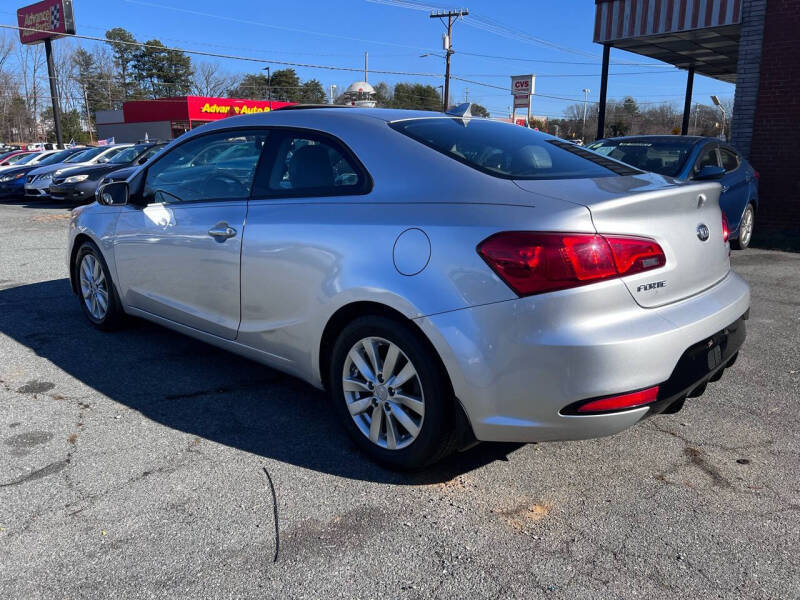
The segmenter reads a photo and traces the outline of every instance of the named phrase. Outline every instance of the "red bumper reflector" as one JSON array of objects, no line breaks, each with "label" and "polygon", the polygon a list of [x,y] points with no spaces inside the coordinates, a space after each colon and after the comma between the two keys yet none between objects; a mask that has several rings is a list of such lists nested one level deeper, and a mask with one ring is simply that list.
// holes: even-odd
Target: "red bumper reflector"
[{"label": "red bumper reflector", "polygon": [[728,242],[730,233],[728,220],[723,210],[722,215],[722,226],[723,242]]},{"label": "red bumper reflector", "polygon": [[647,389],[621,395],[604,398],[587,402],[578,408],[576,412],[583,413],[604,412],[608,411],[621,410],[640,406],[654,402],[657,398],[659,387],[655,386]]}]

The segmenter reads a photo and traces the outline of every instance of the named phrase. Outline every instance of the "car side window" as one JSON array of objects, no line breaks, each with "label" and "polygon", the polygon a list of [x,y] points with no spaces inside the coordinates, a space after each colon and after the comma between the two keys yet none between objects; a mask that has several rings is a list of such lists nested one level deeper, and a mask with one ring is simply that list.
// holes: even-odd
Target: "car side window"
[{"label": "car side window", "polygon": [[252,131],[225,131],[197,137],[174,148],[154,163],[147,171],[144,183],[143,198],[145,203],[165,203],[228,200],[239,200],[249,198],[257,165],[265,145],[268,134],[265,130]]},{"label": "car side window", "polygon": [[356,194],[365,191],[366,177],[344,149],[334,140],[312,134],[287,132],[279,137],[271,166],[260,176],[256,188],[256,194],[262,193],[269,196],[323,196]]},{"label": "car side window", "polygon": [[738,168],[739,164],[738,156],[733,152],[725,148],[720,148],[719,150],[722,162],[722,166],[726,172],[730,172]]},{"label": "car side window", "polygon": [[701,151],[700,155],[697,160],[693,169],[693,175],[697,175],[705,166],[719,166],[719,162],[716,147],[712,145],[709,145]]}]

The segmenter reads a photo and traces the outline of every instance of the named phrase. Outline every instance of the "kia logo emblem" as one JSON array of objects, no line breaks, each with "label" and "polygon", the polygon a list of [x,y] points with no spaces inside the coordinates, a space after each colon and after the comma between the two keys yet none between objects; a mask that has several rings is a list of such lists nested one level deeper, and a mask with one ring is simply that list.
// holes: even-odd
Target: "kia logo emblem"
[{"label": "kia logo emblem", "polygon": [[705,241],[709,239],[710,233],[708,227],[704,224],[700,223],[697,227],[697,231],[696,229],[697,236],[700,241]]}]

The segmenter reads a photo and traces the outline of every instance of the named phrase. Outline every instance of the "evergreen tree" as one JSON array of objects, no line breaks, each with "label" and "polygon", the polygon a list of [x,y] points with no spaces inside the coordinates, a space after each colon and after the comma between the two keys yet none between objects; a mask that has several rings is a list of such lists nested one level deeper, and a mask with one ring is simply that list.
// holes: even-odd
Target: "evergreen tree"
[{"label": "evergreen tree", "polygon": [[113,53],[115,65],[118,71],[118,76],[122,90],[122,95],[123,99],[138,96],[132,74],[133,66],[140,48],[135,45],[136,39],[131,33],[123,28],[117,27],[106,32],[106,37]]},{"label": "evergreen tree", "polygon": [[474,116],[487,118],[491,117],[489,111],[483,106],[474,102],[471,107],[471,114]]},{"label": "evergreen tree", "polygon": [[300,88],[300,102],[306,104],[320,104],[327,103],[327,96],[320,82],[314,78],[303,83]]},{"label": "evergreen tree", "polygon": [[146,41],[144,46],[139,48],[132,64],[135,79],[141,84],[150,98],[157,98],[171,96],[180,96],[188,94],[192,86],[193,71],[190,58],[185,53],[168,49],[158,40],[154,39]]}]

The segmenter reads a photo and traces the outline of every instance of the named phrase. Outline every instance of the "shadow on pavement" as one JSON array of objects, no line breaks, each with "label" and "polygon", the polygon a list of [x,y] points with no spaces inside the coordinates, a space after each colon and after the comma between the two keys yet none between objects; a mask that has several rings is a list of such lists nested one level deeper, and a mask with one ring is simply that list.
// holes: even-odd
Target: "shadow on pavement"
[{"label": "shadow on pavement", "polygon": [[[481,444],[466,452],[456,454],[422,473],[402,474],[384,470],[364,457],[337,424],[325,394],[297,379],[148,322],[132,319],[126,329],[112,333],[98,332],[87,323],[66,278],[25,285],[0,280],[0,331],[49,361],[85,385],[167,427],[265,457],[348,478],[411,485],[443,482],[493,461],[503,460],[521,444]],[[52,382],[28,382],[29,389],[47,389]],[[57,386],[47,393],[60,393]]]},{"label": "shadow on pavement", "polygon": [[27,208],[44,209],[60,209],[71,210],[81,205],[91,203],[89,202],[61,201],[57,201],[49,199],[43,199],[19,197],[13,198],[0,198],[0,204],[12,206],[19,206]]}]

